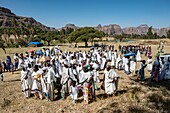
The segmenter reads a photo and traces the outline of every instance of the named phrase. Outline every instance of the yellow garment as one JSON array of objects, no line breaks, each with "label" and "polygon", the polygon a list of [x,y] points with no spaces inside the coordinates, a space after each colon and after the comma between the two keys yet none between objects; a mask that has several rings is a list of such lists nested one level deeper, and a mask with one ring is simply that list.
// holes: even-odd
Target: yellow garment
[{"label": "yellow garment", "polygon": [[40,78],[41,76],[41,74],[37,74],[37,78]]}]

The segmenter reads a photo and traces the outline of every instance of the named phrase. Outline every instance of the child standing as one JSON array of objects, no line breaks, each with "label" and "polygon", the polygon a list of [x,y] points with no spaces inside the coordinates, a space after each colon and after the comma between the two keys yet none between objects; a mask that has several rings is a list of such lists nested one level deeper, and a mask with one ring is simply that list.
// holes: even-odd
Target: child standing
[{"label": "child standing", "polygon": [[142,62],[140,66],[139,75],[140,73],[141,80],[144,80],[145,78],[145,74],[144,69],[145,69],[147,65],[145,60],[140,61]]},{"label": "child standing", "polygon": [[76,81],[73,81],[71,86],[70,87],[70,92],[69,90],[70,94],[70,95],[73,101],[73,103],[76,103],[77,102],[78,94],[78,86],[76,86]]}]

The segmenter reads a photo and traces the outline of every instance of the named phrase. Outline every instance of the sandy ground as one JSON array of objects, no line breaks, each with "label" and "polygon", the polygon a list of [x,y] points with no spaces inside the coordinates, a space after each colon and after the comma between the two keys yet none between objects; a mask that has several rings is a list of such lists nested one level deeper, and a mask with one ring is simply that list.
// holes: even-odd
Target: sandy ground
[{"label": "sandy ground", "polygon": [[[4,73],[4,82],[0,82],[0,113],[10,113],[14,112],[19,113],[72,113],[95,113],[93,112],[101,113],[124,112],[134,112],[138,113],[151,112],[155,113],[156,112],[170,112],[170,82],[167,81],[158,83],[154,82],[151,82],[150,78],[150,74],[145,69],[146,81],[136,81],[136,78],[132,75],[125,75],[123,71],[117,71],[120,77],[119,84],[119,89],[118,93],[111,97],[108,97],[105,95],[103,90],[96,91],[97,101],[93,102],[88,105],[84,105],[82,97],[79,98],[79,103],[73,104],[69,96],[66,100],[56,100],[52,102],[45,100],[34,99],[34,97],[28,98],[30,99],[25,99],[23,94],[21,91],[20,72],[18,71],[13,74],[11,73]],[[7,55],[10,55],[13,59],[13,54],[17,52],[19,53],[27,51],[31,49],[36,50],[40,48],[11,48],[7,50]],[[65,49],[73,51],[78,50],[87,50],[90,48],[69,48],[68,46],[64,46],[60,49],[67,50]],[[156,48],[159,46],[153,42],[152,46],[153,56],[153,60],[157,52]],[[168,39],[165,45],[165,53],[170,53],[170,48],[169,41]],[[0,52],[0,59],[5,60],[5,55],[1,49]],[[104,74],[101,72],[100,77],[102,79]],[[138,44],[143,42],[135,42],[131,44]],[[142,55],[142,59],[146,59],[146,57]],[[120,43],[125,45],[130,43]],[[109,45],[112,43],[107,43],[105,44]],[[113,44],[117,47],[118,44]],[[146,44],[148,42],[144,42]]]}]

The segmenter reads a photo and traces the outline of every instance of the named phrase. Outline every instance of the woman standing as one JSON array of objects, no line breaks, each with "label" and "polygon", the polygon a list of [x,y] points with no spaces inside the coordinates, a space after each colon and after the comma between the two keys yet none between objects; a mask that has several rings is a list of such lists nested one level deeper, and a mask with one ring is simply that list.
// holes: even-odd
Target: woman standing
[{"label": "woman standing", "polygon": [[22,92],[24,92],[25,97],[28,98],[30,97],[30,89],[28,79],[28,74],[25,68],[23,68],[21,72],[21,80],[22,88]]},{"label": "woman standing", "polygon": [[150,73],[152,70],[152,57],[150,55],[147,61],[148,62],[147,67],[147,69]]},{"label": "woman standing", "polygon": [[82,71],[80,72],[81,78],[80,79],[80,83],[83,84],[83,90],[84,104],[89,104],[91,100],[92,101],[94,98],[92,97],[96,97],[95,96],[93,92],[95,92],[94,89],[93,78],[89,70],[88,71],[88,66],[84,66]]},{"label": "woman standing", "polygon": [[113,68],[112,70],[111,67],[112,66],[107,66],[106,70],[104,71],[105,77],[105,81],[104,79],[105,83],[105,90],[106,94],[110,95],[110,96],[117,90],[118,86],[118,77],[119,77]]},{"label": "woman standing", "polygon": [[31,90],[32,92],[35,96],[37,98],[43,99],[42,94],[41,79],[40,81],[41,76],[41,73],[38,68],[38,65],[35,65],[33,73],[32,72],[33,82],[32,89]]},{"label": "woman standing", "polygon": [[158,82],[160,74],[160,68],[159,57],[158,55],[155,59],[153,66],[151,78],[153,78],[151,79]]},{"label": "woman standing", "polygon": [[136,59],[134,55],[130,61],[130,71],[134,74],[135,74],[136,68]]},{"label": "woman standing", "polygon": [[11,71],[11,60],[10,56],[7,56],[6,60],[7,70],[7,71]]}]

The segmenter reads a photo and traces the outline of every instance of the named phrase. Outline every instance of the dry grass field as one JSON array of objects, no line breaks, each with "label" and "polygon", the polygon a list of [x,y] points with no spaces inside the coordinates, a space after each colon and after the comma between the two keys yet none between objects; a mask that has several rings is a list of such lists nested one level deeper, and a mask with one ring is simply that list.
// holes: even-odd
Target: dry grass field
[{"label": "dry grass field", "polygon": [[[156,112],[170,112],[170,82],[166,81],[157,83],[150,80],[150,74],[145,69],[146,81],[137,81],[133,75],[125,75],[123,71],[117,71],[120,77],[119,84],[119,91],[113,97],[108,97],[105,95],[103,90],[98,90],[96,94],[97,98],[97,101],[93,102],[88,105],[84,105],[82,97],[79,98],[79,103],[73,104],[70,97],[65,100],[56,100],[52,102],[45,100],[34,99],[34,97],[28,98],[30,99],[25,99],[23,94],[21,91],[20,72],[18,71],[13,73],[4,73],[4,82],[0,82],[0,113],[14,113],[12,112],[21,113],[97,113],[102,113],[125,112],[133,112],[138,113],[151,112],[155,113]],[[147,42],[146,40],[145,42],[139,41],[131,43],[121,43],[121,45],[132,44],[141,44],[143,43],[147,45],[151,43],[153,55],[153,61],[155,55],[157,51],[158,44],[155,42],[159,42],[159,40],[150,40]],[[6,50],[8,55],[10,55],[13,59],[13,54],[17,52],[19,53],[27,51],[31,49],[36,50],[40,48],[10,48]],[[62,46],[61,49],[64,50],[70,50],[74,51],[79,50],[87,50],[90,48],[70,48],[67,46]],[[170,53],[170,40],[166,40],[165,49],[165,53]],[[5,60],[6,55],[0,48],[0,59]],[[142,57],[143,59],[147,59],[143,54]],[[103,78],[103,75],[101,71],[100,77]],[[112,43],[108,42],[107,45],[109,45]],[[113,44],[117,47],[118,44]]]}]

